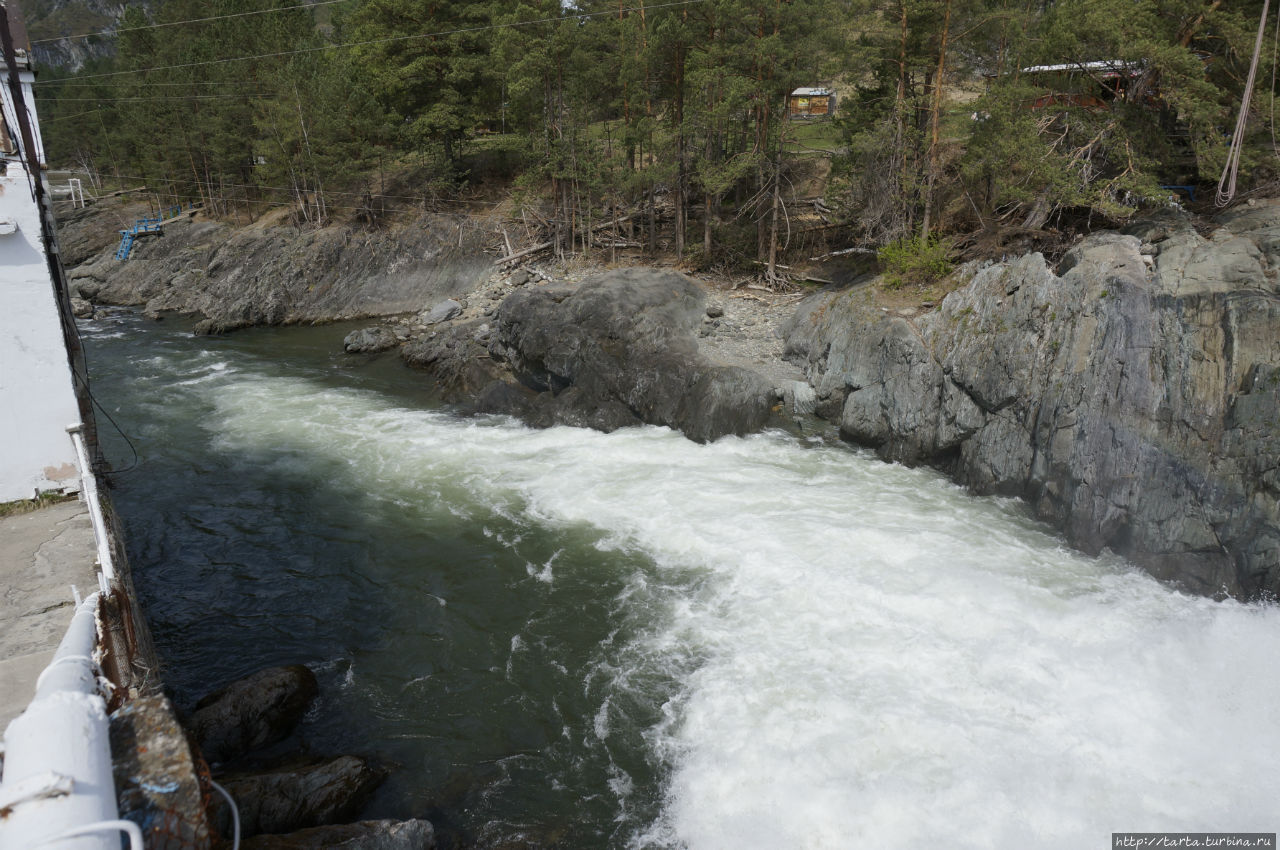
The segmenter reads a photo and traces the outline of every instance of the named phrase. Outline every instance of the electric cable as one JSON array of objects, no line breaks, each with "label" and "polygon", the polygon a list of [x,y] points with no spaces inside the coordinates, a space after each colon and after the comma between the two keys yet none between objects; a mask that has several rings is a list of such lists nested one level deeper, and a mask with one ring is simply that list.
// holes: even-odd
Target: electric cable
[{"label": "electric cable", "polygon": [[102,110],[96,109],[67,115],[55,116],[51,118],[42,118],[41,124],[51,123],[55,121],[71,119],[72,118],[82,117],[100,112]]},{"label": "electric cable", "polygon": [[62,97],[52,98],[58,102],[142,102],[165,101],[180,101],[226,99],[248,99],[252,100],[275,99],[276,95],[264,94],[248,94],[200,95],[147,96]]},{"label": "electric cable", "polygon": [[[258,189],[266,191],[295,192],[293,187],[264,186],[257,184],[245,184],[170,178],[159,178],[171,184],[192,184],[211,188],[215,186],[222,187]],[[425,195],[401,195],[382,193],[338,191],[324,190],[323,194],[362,197],[367,194],[377,198],[390,198],[414,201],[425,201]],[[491,206],[501,206],[505,201],[497,202],[491,201],[456,199],[443,199],[433,201],[466,205]],[[114,180],[132,180],[144,183],[151,182],[147,178],[139,176],[111,175]]]},{"label": "electric cable", "polygon": [[[161,81],[146,81],[137,84],[147,88],[160,87],[184,87],[201,85],[229,86],[230,82],[222,80],[191,80],[183,82]],[[79,83],[77,77],[67,77],[69,78],[40,81],[44,85],[54,85],[62,88],[71,87],[100,87],[107,84],[97,83]],[[255,80],[236,80],[235,85],[265,85],[265,83]]]},{"label": "electric cable", "polygon": [[104,36],[112,36],[121,33],[200,23],[272,13],[289,11],[331,5],[349,0],[319,0],[316,2],[278,8],[249,11],[173,22],[164,22],[140,26],[98,31],[91,33],[44,38],[31,41],[32,45],[57,42],[64,40],[73,40]]},{"label": "electric cable", "polygon": [[222,786],[211,779],[209,781],[210,785],[224,797],[230,806],[233,824],[233,835],[232,850],[239,850],[241,839],[241,827],[238,806],[229,792]]},{"label": "electric cable", "polygon": [[1269,0],[1264,1],[1249,72],[1242,95],[1241,105],[1226,162],[1218,184],[1215,199],[1216,206],[1223,207],[1230,203],[1236,194],[1237,180],[1248,116],[1269,10]]},{"label": "electric cable", "polygon": [[121,469],[112,469],[103,473],[109,475],[118,475],[130,472],[137,468],[140,464],[140,456],[134,443],[93,393],[87,372],[88,368],[87,350],[77,322],[71,318],[70,323],[80,351],[84,366],[85,375],[76,369],[72,368],[72,374],[79,382],[92,403],[106,418],[129,447],[132,455],[132,460],[129,465]]},{"label": "electric cable", "polygon": [[[292,50],[187,63],[138,69],[123,70],[78,76],[77,80],[94,79],[215,65],[229,64],[235,62],[274,58],[324,51],[454,35],[538,25],[548,23],[558,23],[641,11],[642,6],[589,13],[573,13],[560,16],[524,21],[459,28],[451,30],[395,36],[390,36],[362,41],[330,44]],[[643,7],[644,11],[701,4],[709,0],[675,0],[671,2]],[[43,84],[49,84],[58,81],[48,81]],[[42,81],[36,81],[35,85],[40,85]]]}]

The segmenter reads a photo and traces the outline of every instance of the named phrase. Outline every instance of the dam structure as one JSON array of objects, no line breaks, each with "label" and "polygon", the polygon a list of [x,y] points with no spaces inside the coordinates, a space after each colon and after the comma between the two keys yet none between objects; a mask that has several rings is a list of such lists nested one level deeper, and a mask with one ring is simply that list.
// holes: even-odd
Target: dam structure
[{"label": "dam structure", "polygon": [[15,6],[0,3],[0,34],[3,38],[3,123],[0,127],[0,278],[5,283],[0,322],[0,563],[6,590],[0,605],[0,721],[4,728],[0,799],[0,848],[117,849],[126,836],[130,847],[210,847],[202,800],[206,798],[188,745],[154,672],[158,664],[146,624],[136,605],[128,566],[104,485],[91,392],[54,231],[44,153],[32,90],[34,76],[25,32]]}]

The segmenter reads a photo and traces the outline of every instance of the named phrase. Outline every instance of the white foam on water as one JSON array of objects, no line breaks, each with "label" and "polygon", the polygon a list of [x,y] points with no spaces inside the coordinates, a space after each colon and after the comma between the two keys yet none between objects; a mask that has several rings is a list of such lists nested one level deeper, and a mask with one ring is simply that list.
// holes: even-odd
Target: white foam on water
[{"label": "white foam on water", "polygon": [[[616,671],[616,696],[652,672],[675,671],[684,687],[645,738],[669,773],[662,818],[636,834],[633,845],[711,848],[1103,847],[1113,831],[1275,831],[1280,783],[1280,609],[1182,596],[1115,560],[1084,558],[1001,501],[972,498],[932,473],[887,465],[840,447],[806,447],[783,435],[765,435],[698,446],[662,428],[629,429],[608,435],[564,427],[535,432],[503,420],[458,420],[445,414],[400,409],[367,393],[317,389],[300,380],[230,375],[211,398],[219,413],[210,426],[229,447],[269,444],[345,460],[354,481],[389,498],[468,504],[553,527],[590,525],[602,531],[601,548],[645,552],[656,573],[637,575],[623,598],[659,595],[666,603],[626,656],[637,669]],[[613,734],[612,696],[603,698],[592,725],[602,741]],[[610,782],[625,812],[632,783],[621,773]]]}]

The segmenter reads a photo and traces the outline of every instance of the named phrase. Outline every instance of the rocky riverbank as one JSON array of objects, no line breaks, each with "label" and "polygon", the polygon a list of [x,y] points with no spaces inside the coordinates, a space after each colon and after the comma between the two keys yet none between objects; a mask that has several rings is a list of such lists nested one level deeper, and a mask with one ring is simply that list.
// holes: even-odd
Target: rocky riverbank
[{"label": "rocky riverbank", "polygon": [[152,316],[169,311],[203,316],[200,332],[219,333],[250,326],[324,322],[410,312],[429,302],[467,292],[491,265],[474,243],[475,226],[465,227],[447,218],[427,214],[414,221],[379,229],[339,224],[320,229],[294,227],[269,216],[239,229],[189,212],[163,222],[163,234],[140,238],[126,262],[114,258],[119,229],[147,211],[134,207],[108,207],[77,212],[63,221],[60,230],[73,295],[100,305],[136,305]]},{"label": "rocky riverbank", "polygon": [[1221,216],[1201,233],[1182,215],[1137,227],[1128,235],[1105,233],[1090,236],[1051,268],[1040,254],[970,267],[968,284],[948,296],[938,308],[903,316],[881,308],[857,291],[823,293],[802,303],[788,331],[788,354],[800,361],[846,440],[873,447],[887,460],[936,465],[976,492],[1020,496],[1085,552],[1113,549],[1156,575],[1200,594],[1257,597],[1280,592],[1280,509],[1276,470],[1280,465],[1280,309],[1276,271],[1280,256],[1280,206],[1269,202]]},{"label": "rocky riverbank", "polygon": [[347,339],[352,353],[398,349],[406,361],[431,373],[446,397],[475,411],[514,413],[537,425],[563,423],[610,429],[641,423],[669,425],[700,441],[780,425],[812,412],[833,422],[848,441],[873,447],[888,460],[936,465],[976,492],[1020,496],[1086,552],[1110,549],[1198,594],[1256,597],[1280,591],[1279,464],[1280,305],[1274,271],[1280,246],[1280,206],[1266,201],[1203,223],[1177,214],[1121,234],[1092,235],[1052,267],[1039,253],[966,268],[964,285],[940,302],[890,310],[871,285],[826,290],[803,301],[733,292],[662,269],[497,272],[487,258],[437,222],[380,231],[338,227],[317,231],[260,224],[239,230],[201,220],[174,224],[125,264],[111,260],[110,245],[71,273],[80,294],[95,301],[203,314],[202,330],[380,315],[392,317]]}]

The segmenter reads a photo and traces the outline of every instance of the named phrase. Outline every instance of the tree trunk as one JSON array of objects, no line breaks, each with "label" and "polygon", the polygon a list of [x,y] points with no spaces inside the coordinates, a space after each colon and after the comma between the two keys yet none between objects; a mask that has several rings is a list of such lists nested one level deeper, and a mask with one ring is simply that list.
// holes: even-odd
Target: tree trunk
[{"label": "tree trunk", "polygon": [[1049,201],[1049,192],[1047,187],[1038,194],[1034,204],[1022,224],[1023,229],[1038,230],[1044,225],[1052,211],[1053,206]]},{"label": "tree trunk", "polygon": [[767,278],[770,283],[774,281],[776,274],[778,216],[780,203],[781,165],[781,143],[775,159],[775,164],[773,180],[772,206],[770,216],[770,229],[767,274]]},{"label": "tree trunk", "polygon": [[703,233],[703,253],[704,261],[709,263],[712,259],[713,247],[712,226],[713,212],[714,208],[712,192],[704,190],[704,210]]},{"label": "tree trunk", "polygon": [[932,95],[930,141],[928,157],[926,186],[921,237],[925,240],[929,239],[931,224],[936,178],[940,129],[940,118],[947,46],[948,45],[952,0],[946,0],[943,27],[941,34],[937,68],[935,72]]},{"label": "tree trunk", "polygon": [[[686,222],[687,187],[684,118],[685,80],[685,64],[684,45],[678,42],[676,50],[675,89],[675,120],[677,170],[675,192],[675,230],[674,247],[678,263],[684,258]],[[687,19],[687,9],[682,13]]]}]

